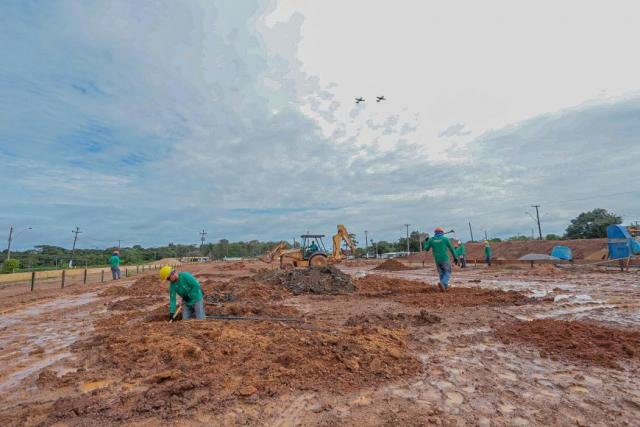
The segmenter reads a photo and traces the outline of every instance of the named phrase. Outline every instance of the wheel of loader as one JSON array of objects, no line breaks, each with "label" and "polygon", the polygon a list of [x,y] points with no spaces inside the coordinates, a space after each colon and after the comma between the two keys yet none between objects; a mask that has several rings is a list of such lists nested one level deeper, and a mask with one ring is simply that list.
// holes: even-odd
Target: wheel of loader
[{"label": "wheel of loader", "polygon": [[309,260],[309,266],[326,266],[328,263],[327,256],[322,254],[315,254],[314,256],[313,254]]}]

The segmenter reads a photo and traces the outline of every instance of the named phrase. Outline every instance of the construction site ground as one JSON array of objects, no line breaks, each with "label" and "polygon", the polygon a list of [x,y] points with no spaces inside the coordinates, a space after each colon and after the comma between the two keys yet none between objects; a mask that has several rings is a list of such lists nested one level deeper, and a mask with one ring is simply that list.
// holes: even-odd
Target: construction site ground
[{"label": "construction site ground", "polygon": [[518,425],[640,425],[640,274],[599,267],[503,266],[454,269],[451,290],[443,294],[436,288],[437,276],[432,263],[412,270],[376,268],[378,261],[358,261],[339,265],[339,270],[281,273],[261,262],[215,263],[187,266],[204,286],[207,315],[248,317],[259,320],[217,320],[167,322],[167,285],[158,280],[155,272],[113,282],[57,289],[5,297],[0,317],[0,425],[187,425]]}]

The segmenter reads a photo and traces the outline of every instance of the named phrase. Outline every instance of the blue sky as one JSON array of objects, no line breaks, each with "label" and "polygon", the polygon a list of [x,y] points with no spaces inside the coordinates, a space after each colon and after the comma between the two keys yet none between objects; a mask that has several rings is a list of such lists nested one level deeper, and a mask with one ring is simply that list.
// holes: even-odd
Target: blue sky
[{"label": "blue sky", "polygon": [[[467,222],[495,237],[530,233],[532,204],[542,204],[543,232],[561,232],[579,212],[597,207],[609,208],[630,220],[640,220],[638,161],[640,157],[640,100],[637,76],[640,69],[632,50],[639,31],[632,21],[608,21],[600,37],[613,37],[610,44],[597,42],[592,30],[597,15],[632,16],[633,3],[620,2],[606,10],[587,7],[567,33],[567,22],[551,20],[544,37],[531,37],[528,18],[491,1],[479,12],[491,17],[497,9],[513,13],[479,37],[499,37],[501,29],[514,31],[513,46],[480,43],[465,53],[464,34],[442,40],[436,45],[416,46],[415,40],[433,40],[416,22],[415,33],[404,34],[418,7],[453,20],[456,11],[434,2],[399,1],[389,16],[388,2],[350,3],[359,32],[341,17],[339,3],[246,1],[242,2],[4,1],[0,5],[0,145],[0,229],[33,227],[16,238],[15,247],[24,248],[43,243],[71,246],[75,226],[81,227],[80,247],[106,247],[121,240],[126,244],[158,245],[170,242],[196,243],[203,227],[211,240],[290,239],[308,230],[331,234],[339,222],[361,236],[366,228],[374,239],[394,240],[403,235],[405,222],[413,229],[429,230],[438,225],[459,230],[458,236],[467,240]],[[504,67],[515,67],[506,51],[530,64],[501,77]],[[545,17],[554,5],[543,1],[533,12]],[[384,92],[389,101],[376,105],[372,97]],[[366,96],[364,105],[354,105],[352,96]],[[387,18],[387,27],[367,25]],[[451,57],[446,46],[459,53]]]}]

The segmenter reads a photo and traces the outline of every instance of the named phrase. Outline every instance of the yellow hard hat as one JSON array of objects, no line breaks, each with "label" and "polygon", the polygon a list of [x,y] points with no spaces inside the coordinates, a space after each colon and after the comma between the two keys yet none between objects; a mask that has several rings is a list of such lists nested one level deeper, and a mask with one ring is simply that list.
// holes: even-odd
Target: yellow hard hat
[{"label": "yellow hard hat", "polygon": [[171,266],[165,265],[159,270],[159,275],[162,280],[167,280],[171,274],[171,273],[173,270],[173,268]]}]

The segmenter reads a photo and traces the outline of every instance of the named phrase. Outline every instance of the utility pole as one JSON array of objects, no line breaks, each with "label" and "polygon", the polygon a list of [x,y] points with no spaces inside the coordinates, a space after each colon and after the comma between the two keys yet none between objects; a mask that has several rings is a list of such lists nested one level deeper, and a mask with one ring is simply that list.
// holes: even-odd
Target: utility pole
[{"label": "utility pole", "polygon": [[418,242],[419,252],[422,252],[422,239],[421,234],[418,228],[417,232],[417,236]]},{"label": "utility pole", "polygon": [[204,245],[205,239],[205,237],[208,233],[203,229],[200,233],[201,237],[201,243],[200,248],[201,250]]},{"label": "utility pole", "polygon": [[468,225],[469,223],[469,227],[471,238],[471,242],[474,242],[474,240],[471,224],[469,221]]},{"label": "utility pole", "polygon": [[7,260],[10,259],[10,254],[12,238],[14,228],[12,224],[10,227],[10,231],[8,239],[7,258],[6,258]]},{"label": "utility pole", "polygon": [[366,230],[364,230],[365,236],[365,257],[369,258],[368,257],[368,231]]},{"label": "utility pole", "polygon": [[487,232],[485,229],[484,232],[485,240],[488,240]]},{"label": "utility pole", "polygon": [[118,239],[118,250],[122,249],[121,248],[121,241],[122,240]]},{"label": "utility pole", "polygon": [[71,232],[75,234],[74,239],[72,250],[71,258],[69,262],[69,267],[71,268],[73,265],[73,260],[75,248],[78,236],[78,234],[82,233],[83,232],[79,231],[79,227],[77,225],[75,230]]},{"label": "utility pole", "polygon": [[533,205],[530,207],[535,207],[536,211],[536,215],[538,228],[539,232],[539,239],[542,240],[543,240],[541,229],[540,221],[539,212],[540,205]]},{"label": "utility pole", "polygon": [[406,228],[406,238],[407,254],[411,253],[410,252],[409,247],[409,228],[410,224],[404,224],[404,225]]}]

